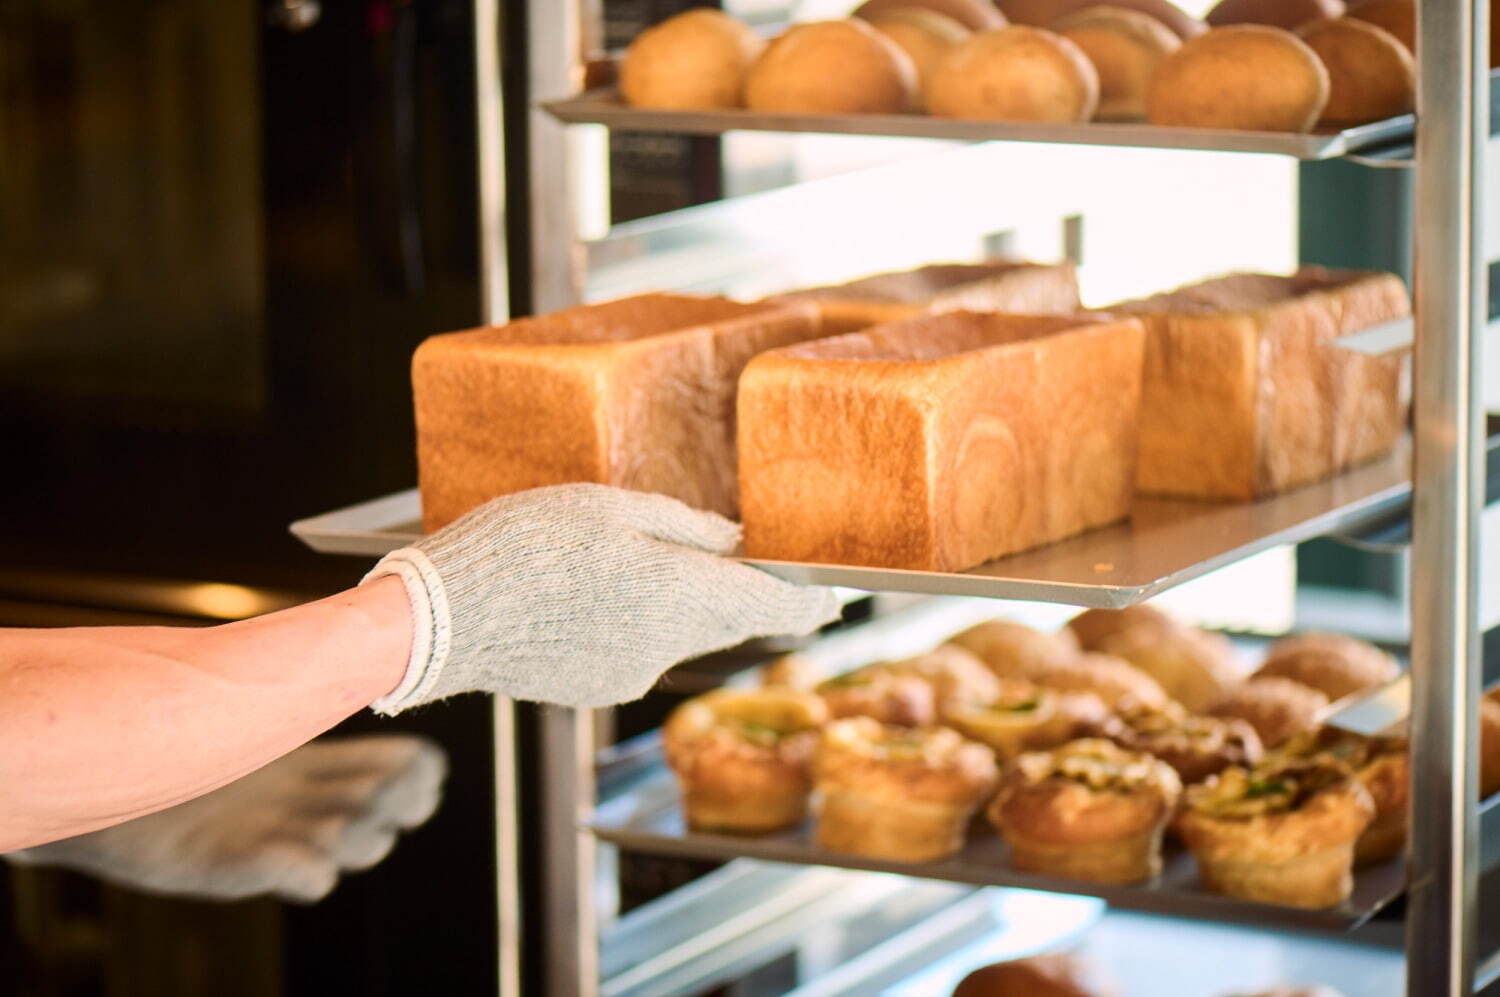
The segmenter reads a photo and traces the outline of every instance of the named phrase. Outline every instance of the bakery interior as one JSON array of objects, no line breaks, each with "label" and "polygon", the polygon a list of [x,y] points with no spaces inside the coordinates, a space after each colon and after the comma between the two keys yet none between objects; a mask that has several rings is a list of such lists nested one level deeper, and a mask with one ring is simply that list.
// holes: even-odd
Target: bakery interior
[{"label": "bakery interior", "polygon": [[[789,581],[838,587],[844,615],[809,638],[763,638],[675,666],[643,700],[582,711],[468,694],[389,719],[361,711],[331,735],[411,734],[447,757],[441,803],[372,868],[347,871],[318,902],[209,899],[98,874],[0,859],[0,995],[798,995],[1341,995],[1500,993],[1500,806],[1500,709],[1496,533],[1482,529],[1500,487],[1487,465],[1500,409],[1500,355],[1482,349],[1495,273],[1483,246],[1500,213],[1483,195],[1490,101],[1489,10],[1467,0],[1141,0],[1099,5],[1069,0],[244,0],[0,1],[0,430],[0,626],[218,625],[305,603],[356,584],[376,558],[498,494],[574,480],[660,491],[743,521],[745,559]],[[559,416],[525,365],[669,349],[683,341],[717,352],[706,451],[728,460],[695,477],[688,458],[537,472],[553,455],[492,445],[465,427],[496,418],[544,448]],[[680,413],[656,411],[632,446],[649,457]],[[651,374],[607,370],[630,394],[655,399]],[[569,343],[566,329],[607,327],[604,346]]]}]

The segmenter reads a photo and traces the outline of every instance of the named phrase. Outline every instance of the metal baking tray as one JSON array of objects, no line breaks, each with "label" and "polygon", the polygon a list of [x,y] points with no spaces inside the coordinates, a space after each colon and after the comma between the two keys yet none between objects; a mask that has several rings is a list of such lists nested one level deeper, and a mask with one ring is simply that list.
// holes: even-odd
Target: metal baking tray
[{"label": "metal baking tray", "polygon": [[[747,561],[774,574],[796,582],[874,591],[973,596],[1110,608],[1130,605],[1272,547],[1296,543],[1332,532],[1353,532],[1398,508],[1409,495],[1409,446],[1404,442],[1391,455],[1332,478],[1257,502],[1216,503],[1141,497],[1129,520],[1053,544],[1002,558],[965,572],[949,573],[773,561]],[[420,538],[419,501],[414,489],[291,524],[291,532],[315,551],[377,557]]]},{"label": "metal baking tray", "polygon": [[691,134],[718,134],[739,130],[930,138],[963,141],[1006,141],[1158,148],[1274,154],[1309,160],[1330,159],[1409,141],[1414,131],[1414,116],[1406,115],[1340,130],[1296,134],[1168,127],[1131,123],[1038,124],[968,121],[914,114],[863,114],[829,115],[764,113],[745,110],[701,111],[668,111],[632,108],[623,103],[613,88],[591,90],[572,98],[543,102],[542,107],[562,122],[599,124],[618,130]]}]

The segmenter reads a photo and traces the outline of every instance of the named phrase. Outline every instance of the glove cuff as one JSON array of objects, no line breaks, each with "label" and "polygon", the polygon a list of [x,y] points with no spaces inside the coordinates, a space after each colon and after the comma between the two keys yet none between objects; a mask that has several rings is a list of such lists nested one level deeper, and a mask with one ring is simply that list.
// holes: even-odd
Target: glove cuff
[{"label": "glove cuff", "polygon": [[401,681],[395,689],[370,704],[370,708],[378,714],[395,715],[410,707],[434,699],[433,690],[448,658],[451,632],[450,613],[446,592],[438,572],[424,553],[417,548],[402,548],[384,557],[362,580],[361,584],[389,575],[397,575],[402,581],[410,604],[413,622],[411,649],[406,670]]}]

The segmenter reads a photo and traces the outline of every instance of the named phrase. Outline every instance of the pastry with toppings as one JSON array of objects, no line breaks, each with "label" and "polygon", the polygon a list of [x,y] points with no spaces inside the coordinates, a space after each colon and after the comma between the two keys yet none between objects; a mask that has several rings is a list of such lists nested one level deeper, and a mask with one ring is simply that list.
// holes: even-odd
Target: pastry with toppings
[{"label": "pastry with toppings", "polygon": [[682,791],[684,814],[688,824],[696,830],[765,833],[794,825],[805,819],[812,782],[812,763],[821,725],[827,721],[827,711],[819,697],[791,689],[739,690],[720,689],[685,702],[674,710],[663,730],[664,752]]},{"label": "pastry with toppings", "polygon": [[1254,677],[1276,676],[1291,679],[1324,693],[1332,701],[1384,684],[1396,678],[1400,670],[1393,658],[1373,645],[1348,636],[1325,633],[1309,633],[1284,638],[1272,645],[1264,662]]},{"label": "pastry with toppings", "polygon": [[1231,766],[1248,766],[1259,760],[1262,753],[1261,743],[1253,728],[1241,720],[1193,715],[1175,703],[1164,708],[1128,707],[1111,716],[1096,728],[1097,734],[1128,750],[1148,753],[1164,761],[1176,771],[1185,786],[1197,783]]},{"label": "pastry with toppings", "polygon": [[943,644],[919,656],[874,666],[891,672],[916,675],[927,681],[931,686],[941,715],[944,703],[990,699],[999,692],[999,679],[973,654],[961,647],[951,644]]},{"label": "pastry with toppings", "polygon": [[1108,709],[1115,710],[1131,705],[1165,707],[1171,700],[1157,681],[1125,660],[1110,655],[1086,653],[1065,664],[1054,666],[1038,673],[1034,679],[1038,684],[1065,692],[1090,693],[1098,697]]},{"label": "pastry with toppings", "polygon": [[1308,909],[1326,909],[1343,903],[1352,891],[1354,846],[1374,818],[1375,807],[1369,793],[1349,769],[1326,758],[1300,759],[1281,757],[1266,760],[1252,770],[1234,766],[1187,791],[1185,806],[1174,827],[1196,857],[1202,884],[1207,890],[1247,900]]},{"label": "pastry with toppings", "polygon": [[1279,748],[1275,756],[1293,759],[1323,759],[1349,768],[1369,794],[1375,808],[1372,822],[1355,845],[1355,865],[1364,865],[1388,860],[1400,853],[1406,841],[1409,809],[1409,753],[1407,739],[1396,737],[1369,737],[1332,728],[1299,735]]},{"label": "pastry with toppings", "polygon": [[1230,642],[1223,635],[1191,627],[1179,627],[1168,630],[1137,627],[1124,630],[1100,640],[1097,651],[1124,659],[1154,678],[1169,696],[1194,712],[1203,712],[1243,680],[1243,674],[1236,665]]},{"label": "pastry with toppings", "polygon": [[1024,751],[1050,748],[1077,738],[1084,728],[1105,723],[1109,715],[1098,698],[1089,694],[1068,693],[1043,687],[1023,679],[1000,680],[996,694],[986,698],[950,702],[945,712],[945,722],[967,736],[990,746],[1001,761],[1008,761]]},{"label": "pastry with toppings", "polygon": [[815,691],[825,704],[832,718],[864,716],[886,723],[904,726],[921,726],[933,724],[937,719],[937,700],[932,683],[922,676],[908,672],[893,671],[881,665],[872,665],[836,676],[818,684]]},{"label": "pastry with toppings", "polygon": [[1159,873],[1162,832],[1181,795],[1181,781],[1169,765],[1145,753],[1127,751],[1104,739],[1081,739],[1050,751],[1024,753],[1006,767],[999,793],[987,813],[1009,846],[1013,866],[1019,870],[1104,883],[1131,883],[1145,880]]},{"label": "pastry with toppings", "polygon": [[1273,748],[1294,735],[1317,728],[1330,700],[1324,693],[1288,678],[1268,676],[1251,679],[1232,690],[1208,711],[1210,715],[1241,719],[1254,727],[1264,747]]},{"label": "pastry with toppings", "polygon": [[817,845],[828,850],[879,859],[914,862],[933,861],[949,857],[962,848],[966,828],[974,813],[994,791],[998,774],[992,750],[945,727],[907,728],[884,725],[865,716],[834,721],[823,730],[816,757],[815,782],[821,801],[815,835]]},{"label": "pastry with toppings", "polygon": [[1079,648],[1070,631],[1045,632],[1014,621],[998,619],[983,622],[951,638],[951,642],[973,653],[1001,678],[1027,678],[1055,665],[1067,663],[1077,656]]}]

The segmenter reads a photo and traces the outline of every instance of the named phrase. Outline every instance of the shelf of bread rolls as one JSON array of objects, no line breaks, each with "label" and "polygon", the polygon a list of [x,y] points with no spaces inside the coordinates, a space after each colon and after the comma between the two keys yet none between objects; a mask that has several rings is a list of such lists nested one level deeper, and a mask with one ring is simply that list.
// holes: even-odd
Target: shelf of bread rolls
[{"label": "shelf of bread rolls", "polygon": [[[1086,611],[1055,633],[1004,620],[973,600],[929,600],[834,635],[768,665],[751,681],[688,700],[670,717],[661,737],[665,764],[646,768],[601,799],[589,825],[597,836],[627,849],[705,859],[751,858],[899,873],[951,881],[1097,896],[1118,907],[1227,921],[1335,931],[1355,928],[1402,892],[1401,852],[1406,825],[1404,738],[1354,734],[1327,723],[1337,707],[1398,678],[1400,667],[1387,653],[1353,638],[1312,633],[1240,647],[1143,605],[1122,612]],[[1500,753],[1500,704],[1486,722],[1485,743]],[[1500,783],[1500,757],[1482,774],[1486,793]]]},{"label": "shelf of bread rolls", "polygon": [[1164,0],[1128,0],[1098,5],[1072,0],[874,0],[851,7],[848,18],[791,24],[766,36],[720,11],[700,9],[680,14],[642,32],[617,59],[597,60],[589,73],[592,90],[541,105],[560,121],[639,131],[709,134],[745,130],[1128,146],[1265,153],[1317,160],[1364,153],[1411,142],[1415,80],[1410,1],[1366,0],[1346,6],[1341,0],[1223,1],[1201,22]]}]

